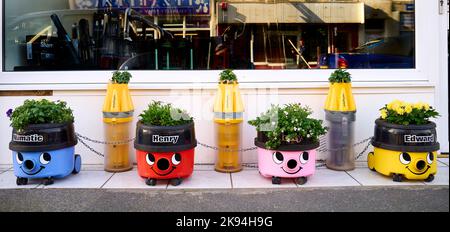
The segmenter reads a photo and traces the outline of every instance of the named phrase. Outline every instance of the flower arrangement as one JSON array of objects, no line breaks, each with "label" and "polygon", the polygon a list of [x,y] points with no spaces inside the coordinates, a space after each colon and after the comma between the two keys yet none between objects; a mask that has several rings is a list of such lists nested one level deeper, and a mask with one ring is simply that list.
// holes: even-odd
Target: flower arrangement
[{"label": "flower arrangement", "polygon": [[350,83],[351,81],[351,74],[345,70],[341,69],[337,69],[339,70],[334,71],[330,76],[328,80],[329,80],[330,83]]},{"label": "flower arrangement", "polygon": [[14,129],[19,130],[25,129],[29,124],[61,123],[73,122],[74,118],[71,110],[64,101],[58,101],[54,102],[46,99],[40,100],[25,100],[23,104],[13,110],[11,109],[7,110],[7,115],[11,121],[11,125]]},{"label": "flower arrangement", "polygon": [[187,124],[193,121],[193,118],[185,111],[174,107],[170,104],[164,104],[159,101],[154,101],[149,104],[147,110],[143,111],[139,116],[141,117],[141,122],[146,125],[161,126],[174,126]]},{"label": "flower arrangement", "polygon": [[396,124],[407,125],[413,124],[414,125],[423,125],[429,123],[429,118],[435,118],[441,115],[437,112],[434,108],[428,104],[423,102],[411,103],[399,100],[394,100],[380,109],[380,118],[390,123]]},{"label": "flower arrangement", "polygon": [[256,127],[257,131],[261,131],[265,133],[269,140],[265,144],[267,148],[274,149],[278,147],[284,142],[291,144],[306,142],[317,142],[320,135],[326,134],[327,128],[322,126],[323,121],[315,119],[309,118],[313,111],[307,106],[304,107],[299,104],[288,104],[283,107],[276,105],[272,105],[270,109],[254,120],[249,120],[249,124]]},{"label": "flower arrangement", "polygon": [[119,71],[115,71],[113,74],[112,79],[111,81],[115,84],[128,84],[132,76],[129,72],[125,71],[121,72]]}]

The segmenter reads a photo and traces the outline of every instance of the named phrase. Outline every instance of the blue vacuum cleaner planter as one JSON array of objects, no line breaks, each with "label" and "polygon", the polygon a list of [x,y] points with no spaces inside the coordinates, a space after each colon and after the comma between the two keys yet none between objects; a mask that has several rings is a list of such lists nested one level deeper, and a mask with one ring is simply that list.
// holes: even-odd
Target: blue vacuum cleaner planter
[{"label": "blue vacuum cleaner planter", "polygon": [[69,175],[78,173],[81,169],[81,156],[74,153],[74,148],[77,143],[77,139],[74,132],[73,123],[67,123],[63,124],[39,124],[29,125],[27,128],[20,132],[13,129],[12,140],[9,147],[12,152],[12,157],[15,177],[17,177],[17,185],[26,185],[29,179],[44,179],[44,185],[53,184],[54,179],[64,178]]},{"label": "blue vacuum cleaner planter", "polygon": [[17,178],[17,185],[26,185],[29,179],[45,178],[44,185],[53,184],[53,178],[63,178],[73,173],[74,174],[78,173],[81,169],[81,159],[80,155],[74,155],[74,146],[71,147],[57,150],[38,152],[18,152],[14,151],[12,152],[13,158],[14,173]]}]

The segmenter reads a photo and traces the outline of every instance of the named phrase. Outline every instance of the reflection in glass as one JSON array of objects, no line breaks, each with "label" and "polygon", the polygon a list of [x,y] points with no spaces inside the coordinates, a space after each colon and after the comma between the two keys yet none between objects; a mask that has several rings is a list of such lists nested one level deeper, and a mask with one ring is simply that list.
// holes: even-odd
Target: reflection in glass
[{"label": "reflection in glass", "polygon": [[3,10],[5,30],[3,41],[4,45],[3,71],[84,70],[114,70],[119,69],[142,70],[212,70],[229,68],[234,69],[270,69],[371,68],[415,68],[415,5],[413,0],[389,0],[385,1],[363,0],[209,0],[36,0],[32,2],[25,0],[5,0]]}]

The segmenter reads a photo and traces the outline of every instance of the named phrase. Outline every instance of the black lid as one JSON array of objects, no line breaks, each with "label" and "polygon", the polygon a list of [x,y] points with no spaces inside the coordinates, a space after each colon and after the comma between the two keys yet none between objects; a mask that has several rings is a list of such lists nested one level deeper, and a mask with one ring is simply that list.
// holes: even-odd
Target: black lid
[{"label": "black lid", "polygon": [[195,136],[194,121],[188,124],[176,126],[151,126],[143,124],[140,120],[139,122],[138,120],[136,130],[136,138],[134,143],[134,147],[139,150],[150,152],[177,152],[191,149],[197,147],[197,141]]},{"label": "black lid", "polygon": [[24,130],[18,131],[13,128],[11,141],[9,145],[10,150],[17,151],[26,152],[30,152],[45,151],[62,149],[76,145],[78,141],[76,136],[74,132],[74,127],[72,121],[71,123],[53,124],[34,124],[28,125]]},{"label": "black lid", "polygon": [[268,138],[264,132],[258,131],[257,136],[255,139],[255,145],[260,148],[273,150],[284,151],[305,151],[315,149],[319,147],[320,146],[320,142],[319,141],[315,141],[305,140],[299,143],[288,143],[284,141],[282,141],[280,146],[275,149],[271,149],[266,147],[265,144],[268,140]]},{"label": "black lid", "polygon": [[410,152],[427,152],[440,150],[440,145],[437,141],[436,124],[432,122],[424,125],[407,125],[393,124],[381,119],[377,119],[375,122],[374,136],[371,142],[374,147],[390,150]]}]

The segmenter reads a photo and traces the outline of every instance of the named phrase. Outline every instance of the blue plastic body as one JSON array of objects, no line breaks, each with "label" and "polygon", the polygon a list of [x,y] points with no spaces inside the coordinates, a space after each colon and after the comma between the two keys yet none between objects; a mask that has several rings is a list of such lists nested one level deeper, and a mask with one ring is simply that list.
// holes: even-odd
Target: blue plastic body
[{"label": "blue plastic body", "polygon": [[[81,167],[81,159],[74,154],[74,146],[66,148],[57,150],[38,152],[18,152],[14,151],[12,152],[13,160],[13,164],[14,172],[15,176],[22,178],[63,178],[71,174],[75,171],[79,171]],[[44,153],[48,153],[45,158],[43,157]],[[50,155],[50,161],[48,161],[48,155]],[[19,153],[21,154],[21,158],[19,158]]]}]

